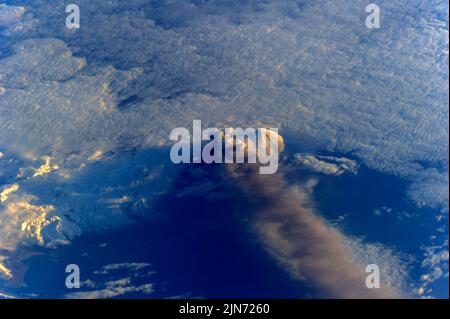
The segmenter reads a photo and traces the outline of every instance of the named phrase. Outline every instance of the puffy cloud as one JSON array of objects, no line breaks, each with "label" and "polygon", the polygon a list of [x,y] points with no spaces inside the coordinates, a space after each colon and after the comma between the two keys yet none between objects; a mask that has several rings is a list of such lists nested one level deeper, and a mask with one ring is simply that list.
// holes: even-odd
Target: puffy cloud
[{"label": "puffy cloud", "polygon": [[433,285],[441,280],[445,280],[448,286],[449,268],[449,262],[448,239],[447,239],[441,244],[437,244],[423,247],[424,253],[424,258],[422,261],[422,267],[424,271],[420,279],[420,284],[414,288],[414,293],[418,296],[424,298],[428,298],[433,296]]},{"label": "puffy cloud", "polygon": [[[271,2],[249,2],[225,6],[219,1],[200,3],[179,0],[157,6],[141,1],[131,1],[124,6],[116,1],[100,4],[81,0],[85,24],[76,32],[69,32],[61,23],[65,14],[63,4],[51,5],[44,1],[36,1],[26,9],[41,19],[40,36],[58,36],[93,64],[126,69],[138,67],[145,71],[121,87],[110,85],[117,99],[112,103],[130,111],[112,121],[102,118],[100,128],[133,121],[136,140],[167,142],[167,131],[196,118],[217,127],[227,122],[237,126],[277,125],[293,133],[300,142],[311,143],[323,151],[351,152],[370,168],[408,178],[412,183],[409,194],[414,201],[432,206],[448,206],[448,183],[443,182],[448,174],[448,67],[448,31],[446,27],[448,5],[438,1],[411,3],[380,1],[379,6],[383,8],[384,23],[379,32],[371,32],[364,27],[364,2],[305,3],[300,8],[295,1]],[[68,64],[76,68],[76,62],[66,58]],[[87,120],[81,127],[89,127],[92,122]],[[61,72],[52,78],[64,77],[65,72]],[[146,122],[138,120],[146,113]],[[401,5],[402,18],[397,16]],[[72,139],[63,135],[61,141]],[[160,131],[158,137],[151,131]],[[77,80],[87,82],[84,77]],[[430,191],[416,191],[424,188]]]},{"label": "puffy cloud", "polygon": [[[23,6],[13,6],[4,4],[0,4],[0,27],[4,28],[3,34],[6,36],[18,36],[24,33],[29,32],[34,32],[32,31],[37,25],[37,20],[35,20],[31,14],[27,14],[27,9]],[[8,43],[8,41],[4,41],[3,43],[0,43],[0,53],[1,51],[2,44]]]},{"label": "puffy cloud", "polygon": [[[136,283],[136,278],[145,278],[151,276],[153,272],[147,272],[151,264],[146,263],[132,262],[121,263],[111,264],[103,266],[101,270],[94,271],[94,275],[105,276],[113,276],[113,280],[104,281],[99,283],[89,279],[83,282],[82,287],[91,288],[94,290],[83,291],[79,291],[65,295],[66,298],[77,299],[99,299],[112,298],[128,294],[129,293],[141,293],[146,295],[150,295],[155,291],[153,283]],[[117,278],[114,273],[119,270],[124,271],[129,276]]]},{"label": "puffy cloud", "polygon": [[0,124],[2,128],[2,135],[0,139],[2,145],[20,153],[31,152],[40,156],[50,154],[58,161],[62,160],[67,153],[84,152],[80,156],[88,156],[100,147],[112,148],[112,144],[116,144],[120,136],[124,137],[125,121],[118,125],[123,127],[116,127],[113,136],[109,137],[110,129],[119,118],[105,113],[108,113],[102,105],[114,105],[114,99],[106,88],[113,81],[126,81],[133,77],[134,71],[128,72],[120,72],[113,69],[101,69],[97,77],[76,75],[83,63],[83,59],[72,57],[66,45],[59,40],[38,39],[40,40],[28,40],[16,46],[18,53],[0,61],[0,68],[5,74],[0,82],[6,83],[7,91],[2,97],[1,104],[15,107],[2,108]]},{"label": "puffy cloud", "polygon": [[309,154],[304,154],[298,153],[294,155],[295,161],[303,167],[314,172],[316,172],[331,175],[340,175],[346,171],[356,175],[359,167],[357,162],[346,158],[342,158],[329,156],[316,156]]},{"label": "puffy cloud", "polygon": [[19,20],[24,13],[25,12],[25,8],[21,6],[9,6],[5,4],[0,4],[0,26],[7,26]]},{"label": "puffy cloud", "polygon": [[66,45],[62,41],[54,39],[30,39],[19,43],[13,47],[15,55],[0,60],[0,69],[2,73],[0,80],[0,84],[12,89],[14,88],[18,89],[23,88],[38,82],[53,81],[64,81],[72,76],[85,65],[84,59],[73,57],[72,53]]},{"label": "puffy cloud", "polygon": [[66,294],[65,297],[71,299],[103,299],[116,297],[124,295],[128,293],[139,292],[148,295],[154,292],[153,284],[149,283],[135,286],[129,285],[129,281],[125,279],[116,281],[104,283],[105,288],[96,290],[88,291],[82,291]]}]

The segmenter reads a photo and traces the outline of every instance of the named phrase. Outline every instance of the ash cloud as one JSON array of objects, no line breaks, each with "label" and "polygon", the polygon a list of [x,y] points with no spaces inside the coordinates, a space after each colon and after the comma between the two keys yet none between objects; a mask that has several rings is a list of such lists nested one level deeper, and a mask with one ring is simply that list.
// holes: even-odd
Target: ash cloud
[{"label": "ash cloud", "polygon": [[[325,220],[318,216],[311,204],[310,193],[316,182],[312,180],[302,187],[289,185],[285,180],[282,174],[267,176],[257,174],[257,169],[235,165],[228,170],[230,174],[257,208],[253,223],[254,230],[259,237],[262,245],[276,260],[283,267],[296,279],[307,283],[327,298],[360,298],[364,299],[381,298],[404,298],[399,286],[403,283],[394,282],[389,276],[381,276],[381,287],[370,289],[365,286],[366,275],[365,270],[366,265],[371,263],[384,264],[387,260],[380,260],[375,256],[368,256],[373,261],[365,263],[359,258],[357,249],[349,244],[349,240],[339,231],[328,226]],[[388,269],[393,273],[397,274],[402,272],[395,269]]]}]

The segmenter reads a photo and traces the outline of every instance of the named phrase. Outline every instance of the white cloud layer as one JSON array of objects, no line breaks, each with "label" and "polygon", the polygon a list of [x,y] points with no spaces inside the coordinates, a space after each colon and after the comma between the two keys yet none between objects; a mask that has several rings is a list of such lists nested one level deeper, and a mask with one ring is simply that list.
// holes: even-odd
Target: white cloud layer
[{"label": "white cloud layer", "polygon": [[[1,232],[0,249],[16,248],[22,239],[40,244],[45,237],[40,230],[44,222],[47,231],[63,241],[66,233],[74,234],[63,216],[69,215],[80,230],[103,228],[126,221],[128,213],[141,214],[164,189],[167,179],[160,172],[160,159],[150,168],[144,155],[134,159],[136,178],[123,180],[130,166],[120,159],[114,169],[102,164],[110,160],[106,155],[167,145],[169,133],[174,127],[189,126],[193,119],[199,119],[207,126],[277,126],[289,133],[296,142],[311,145],[319,152],[351,153],[358,161],[373,169],[402,177],[411,182],[407,196],[418,205],[448,208],[448,3],[444,1],[379,1],[383,16],[381,30],[369,31],[364,25],[366,1],[356,1],[247,1],[224,5],[223,1],[193,2],[175,0],[155,6],[152,2],[141,0],[103,2],[78,0],[83,16],[80,30],[65,29],[65,3],[34,0],[20,6],[0,5],[0,146],[4,155],[0,160],[1,184],[19,184],[20,190],[10,194],[0,208]],[[301,158],[310,168],[329,173],[345,170],[342,162],[324,163],[330,159]],[[27,178],[39,168],[37,161],[47,155],[59,169],[45,169],[46,175]],[[45,186],[57,182],[58,196],[50,192]],[[94,154],[103,154],[96,162],[92,160]],[[120,202],[127,195],[131,201]]]},{"label": "white cloud layer", "polygon": [[[34,31],[45,36],[57,36],[76,46],[76,50],[94,65],[109,65],[121,68],[139,67],[144,73],[128,75],[130,84],[116,78],[119,73],[89,67],[91,78],[80,75],[64,84],[55,82],[66,78],[83,65],[82,60],[70,56],[63,44],[51,39],[27,40],[16,45],[15,54],[3,60],[2,72],[6,73],[1,85],[7,90],[2,97],[4,105],[18,105],[12,123],[11,116],[2,117],[11,124],[2,135],[3,141],[14,141],[25,148],[35,144],[31,135],[38,129],[42,141],[54,148],[62,144],[78,146],[77,137],[86,136],[94,125],[97,143],[115,139],[128,131],[125,123],[133,122],[134,139],[152,145],[167,141],[167,130],[197,118],[217,126],[224,122],[237,124],[276,124],[295,133],[300,140],[311,140],[322,149],[330,151],[352,152],[371,168],[409,178],[413,183],[409,195],[420,205],[445,205],[448,201],[448,104],[447,99],[448,57],[447,4],[437,1],[417,1],[408,4],[392,1],[381,1],[384,22],[379,32],[368,31],[364,26],[364,3],[343,1],[318,3],[307,2],[300,6],[294,1],[260,2],[253,7],[245,3],[227,7],[218,1],[196,4],[180,1],[155,8],[142,1],[131,1],[125,6],[113,1],[100,5],[85,1],[80,2],[85,16],[84,25],[77,33],[69,32],[55,21],[65,15],[62,2],[55,6],[42,1],[35,1],[30,9],[40,20],[40,26]],[[13,13],[20,9],[2,9],[3,21],[17,20],[20,15]],[[107,116],[98,114],[99,104],[89,102],[94,98],[100,105],[103,97],[106,107],[116,110]],[[79,129],[76,134],[68,128],[57,129],[62,117]],[[25,92],[8,91],[25,83],[32,84]],[[118,105],[133,106],[133,111],[116,113]],[[109,97],[97,89],[101,83],[110,88]],[[25,119],[32,116],[34,124],[24,132]],[[43,109],[39,112],[28,113],[38,106]],[[35,118],[46,113],[46,121]],[[68,96],[60,96],[60,92],[70,92]],[[16,72],[19,62],[23,71]],[[49,119],[56,119],[49,128]],[[43,61],[50,54],[54,57]]]}]

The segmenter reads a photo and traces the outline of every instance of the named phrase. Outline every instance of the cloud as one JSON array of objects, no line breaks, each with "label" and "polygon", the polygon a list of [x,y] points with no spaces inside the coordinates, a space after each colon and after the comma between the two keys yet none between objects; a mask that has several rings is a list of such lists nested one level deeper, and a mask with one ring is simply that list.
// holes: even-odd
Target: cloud
[{"label": "cloud", "polygon": [[0,299],[15,299],[16,297],[12,295],[0,292]]},{"label": "cloud", "polygon": [[335,157],[331,156],[317,156],[310,154],[304,154],[298,153],[294,155],[295,161],[303,167],[314,172],[331,175],[340,175],[347,171],[353,174],[357,174],[359,166],[357,162],[346,158]]},{"label": "cloud", "polygon": [[[205,126],[278,127],[290,133],[285,142],[310,146],[312,154],[328,153],[352,154],[352,158],[374,170],[401,177],[411,183],[407,196],[420,207],[448,208],[448,3],[437,0],[423,2],[379,1],[383,17],[382,28],[374,33],[364,27],[364,1],[306,2],[299,6],[298,1],[248,1],[225,4],[221,1],[194,2],[178,0],[157,4],[142,0],[98,2],[79,0],[83,15],[81,28],[75,31],[65,28],[65,2],[24,1],[21,6],[0,5],[0,145],[9,162],[0,157],[0,176],[9,185],[20,184],[20,191],[37,199],[28,205],[39,207],[51,205],[59,219],[67,213],[79,229],[100,231],[129,222],[128,215],[143,215],[167,184],[167,178],[157,168],[163,161],[141,151],[167,145],[169,133],[174,127],[190,126],[192,119],[201,119]],[[38,180],[22,180],[20,176],[29,174],[37,166],[28,159],[50,156],[59,169]],[[315,157],[310,166],[328,172],[343,170],[342,164]],[[108,206],[108,200],[128,196],[132,202]],[[0,240],[9,239],[16,231],[16,225],[2,234]],[[126,151],[135,152],[132,163],[119,157]],[[8,213],[0,218],[11,226],[11,218]],[[100,149],[104,157],[92,157]]]},{"label": "cloud", "polygon": [[[158,157],[151,161],[152,157],[142,155],[130,157],[126,153],[119,162],[117,156],[113,162],[97,162],[94,167],[87,166],[78,174],[77,179],[67,179],[59,175],[60,170],[48,173],[45,178],[41,176],[33,177],[35,169],[29,169],[29,175],[19,178],[17,184],[21,186],[12,188],[12,184],[8,184],[0,190],[1,197],[0,210],[0,255],[4,257],[2,264],[14,274],[15,270],[12,266],[12,259],[19,261],[22,257],[13,254],[22,247],[38,246],[52,248],[69,243],[83,232],[100,232],[128,225],[133,222],[133,217],[149,218],[153,203],[164,191],[169,180],[170,174],[166,174],[166,180],[158,177],[165,172],[157,164]],[[28,167],[28,164],[20,162],[16,165],[4,167],[8,169],[7,177],[16,180],[17,167]],[[4,159],[7,163],[14,163],[8,154]],[[133,169],[123,170],[124,166],[130,165],[131,162]]]},{"label": "cloud", "polygon": [[7,26],[19,20],[24,13],[25,12],[25,8],[21,6],[9,6],[5,4],[0,4],[0,26]]},{"label": "cloud", "polygon": [[[0,238],[0,249],[15,250],[23,243],[50,247],[68,243],[83,230],[99,231],[130,223],[128,215],[142,215],[146,213],[152,198],[156,198],[169,180],[161,179],[149,187],[152,177],[157,177],[161,169],[152,167],[156,160],[148,162],[149,156],[139,158],[131,188],[143,190],[134,193],[141,197],[130,199],[130,206],[120,205],[109,207],[104,197],[115,196],[124,197],[130,186],[120,185],[126,182],[122,175],[128,170],[128,160],[108,172],[89,167],[89,157],[99,149],[104,149],[103,156],[95,159],[99,162],[110,160],[111,154],[130,151],[137,147],[133,139],[133,130],[127,123],[136,121],[130,118],[118,126],[112,123],[122,118],[118,112],[112,120],[109,107],[115,106],[115,98],[109,91],[109,87],[121,82],[125,83],[134,77],[137,70],[123,72],[110,68],[97,69],[96,76],[82,75],[78,72],[85,67],[85,59],[72,56],[72,51],[62,41],[54,39],[31,39],[18,42],[13,48],[10,57],[0,60],[0,85],[7,87],[1,97],[0,105],[16,105],[12,108],[0,108],[0,125],[1,129],[0,144],[5,151],[0,158],[0,180],[12,186],[2,187],[0,211],[2,234]],[[17,198],[9,203],[4,203],[18,188],[23,189],[24,199]],[[106,179],[96,181],[96,176],[103,174],[110,176],[115,171],[116,181],[114,186]],[[80,182],[80,170],[92,173],[85,182]],[[43,207],[49,207],[52,211],[36,213]],[[105,125],[103,116],[110,118],[111,122]],[[158,144],[158,138],[152,138],[153,143]],[[29,200],[42,203],[33,205]],[[99,192],[106,196],[99,199]],[[39,162],[36,158],[41,158],[45,163]]]},{"label": "cloud", "polygon": [[[0,239],[0,273],[2,273],[8,278],[12,278],[15,270],[8,268],[9,258],[23,245],[28,246],[33,245],[51,248],[57,246],[67,244],[76,236],[80,235],[80,229],[76,224],[69,220],[64,216],[58,216],[53,205],[42,205],[36,204],[37,198],[34,196],[26,194],[21,194],[12,196],[0,205],[0,214],[1,218],[0,229],[1,234]],[[20,260],[20,256],[15,256],[16,262]]]},{"label": "cloud", "polygon": [[134,286],[127,286],[127,280],[121,279],[123,280],[113,282],[109,282],[105,283],[105,288],[97,290],[89,291],[83,291],[66,294],[65,297],[71,299],[103,299],[116,297],[124,295],[130,293],[137,292],[149,295],[154,292],[153,286],[151,283]]},{"label": "cloud", "polygon": [[[16,106],[21,112],[5,118],[9,128],[4,134],[4,141],[13,141],[26,148],[33,147],[40,151],[50,143],[52,149],[70,150],[81,144],[80,138],[94,135],[98,144],[118,141],[113,131],[133,136],[128,142],[143,145],[160,145],[168,142],[167,132],[196,118],[215,127],[231,124],[238,126],[276,125],[293,133],[300,143],[311,143],[320,150],[330,152],[352,153],[363,163],[373,169],[407,178],[412,184],[408,194],[417,204],[448,207],[448,92],[447,5],[437,1],[430,3],[406,4],[395,1],[380,1],[385,22],[379,32],[370,32],[364,26],[364,1],[306,4],[300,7],[295,1],[248,2],[226,6],[216,1],[201,3],[180,0],[154,7],[152,3],[138,0],[123,4],[112,2],[101,4],[80,0],[85,20],[78,32],[69,32],[61,23],[66,15],[63,3],[51,4],[43,0],[23,5],[31,15],[39,16],[40,24],[33,32],[26,28],[23,33],[47,38],[21,41],[7,36],[8,43],[12,42],[15,54],[4,59],[0,68],[5,70],[6,77],[0,84],[7,89],[2,96],[8,106],[20,100],[27,107]],[[27,86],[27,92],[34,100],[41,100],[41,111],[33,112],[33,125],[24,122],[33,108],[28,97],[9,88]],[[110,116],[93,116],[92,101],[97,99],[99,109],[107,108],[113,110]],[[62,117],[68,123],[76,123],[78,131],[47,126],[60,122]],[[24,134],[24,127],[36,127],[37,135]],[[109,88],[109,94],[96,92],[97,85]],[[72,57],[66,47],[76,49],[81,58]],[[40,113],[58,121],[41,121]],[[49,114],[47,110],[57,110],[66,104],[59,114]],[[77,76],[81,69],[92,77]],[[96,149],[85,144],[91,156]],[[52,87],[46,88],[37,84],[43,81]],[[396,16],[401,5],[402,18]],[[65,86],[59,82],[71,78]],[[34,136],[41,136],[37,146]],[[70,93],[59,97],[59,91]],[[133,131],[128,128],[128,123],[133,123]],[[112,72],[112,68],[128,72]]]},{"label": "cloud", "polygon": [[416,219],[417,215],[415,213],[411,213],[406,211],[399,211],[395,210],[392,208],[384,206],[378,208],[373,211],[374,214],[378,216],[391,216],[396,218],[401,221],[402,221],[413,218],[414,216]]},{"label": "cloud", "polygon": [[38,168],[36,170],[33,176],[34,177],[41,176],[49,173],[59,168],[57,164],[52,165],[50,164],[51,158],[48,156],[44,156],[42,159],[44,160],[44,164],[43,164]]},{"label": "cloud", "polygon": [[5,187],[4,186],[2,191],[0,194],[0,202],[4,202],[8,199],[8,195],[18,190],[19,189],[19,185],[17,183],[13,184]]},{"label": "cloud", "polygon": [[[114,279],[99,283],[88,279],[82,283],[82,287],[90,288],[94,288],[93,290],[85,291],[79,291],[67,294],[63,297],[73,299],[101,299],[119,297],[131,293],[140,293],[146,295],[151,295],[155,291],[153,283],[136,283],[136,278],[145,278],[150,276],[153,272],[148,272],[148,268],[152,265],[148,263],[127,262],[123,263],[119,263],[104,265],[101,270],[95,271],[94,270],[93,275],[113,277]],[[125,272],[129,276],[117,278],[114,273],[119,270]]]},{"label": "cloud", "polygon": [[32,32],[33,28],[37,27],[37,21],[33,18],[31,14],[26,14],[26,10],[24,6],[13,6],[4,4],[0,4],[0,26],[6,29],[2,32],[7,36],[11,36],[23,34],[25,32]]},{"label": "cloud", "polygon": [[449,262],[448,239],[447,239],[441,244],[437,244],[423,247],[424,253],[424,258],[421,263],[422,269],[426,271],[421,275],[420,284],[414,289],[414,293],[418,296],[424,298],[429,298],[433,296],[433,285],[443,280],[448,284],[449,270]]},{"label": "cloud", "polygon": [[6,258],[5,257],[0,255],[0,278],[3,277],[7,279],[11,279],[12,278],[12,274],[11,270],[2,263]]},{"label": "cloud", "polygon": [[133,272],[147,268],[151,266],[149,263],[118,263],[114,264],[111,264],[103,266],[102,270],[98,271],[95,271],[94,274],[98,274],[105,275],[117,270],[122,270],[124,269],[129,271],[133,271]]},{"label": "cloud", "polygon": [[37,82],[54,81],[62,81],[67,79],[74,75],[77,71],[84,67],[86,63],[84,59],[73,57],[72,53],[62,41],[54,39],[29,39],[14,45],[13,49],[15,53],[14,55],[0,60],[0,68],[2,72],[2,76],[0,79],[0,83],[11,89],[18,89],[27,87],[32,84]]},{"label": "cloud", "polygon": [[2,233],[0,240],[0,249],[13,250],[19,246],[22,242],[44,246],[51,246],[57,243],[63,243],[79,234],[79,229],[74,223],[55,213],[55,207],[51,205],[43,205],[33,204],[38,198],[25,194],[9,199],[1,210],[2,222],[0,226]]},{"label": "cloud", "polygon": [[[15,252],[23,247],[35,245],[50,248],[69,243],[73,238],[81,233],[81,229],[73,222],[69,220],[66,216],[56,209],[54,205],[42,203],[41,199],[27,192],[29,185],[36,182],[35,172],[50,173],[46,168],[51,169],[49,162],[37,169],[18,169],[23,164],[6,155],[0,161],[0,177],[7,181],[11,179],[17,182],[15,183],[3,186],[0,195],[0,273],[8,279],[15,278],[16,270],[20,273],[21,269],[16,269],[12,265],[18,266],[22,257]],[[3,165],[2,160],[6,161],[6,165]],[[16,176],[17,169],[19,173]]]}]

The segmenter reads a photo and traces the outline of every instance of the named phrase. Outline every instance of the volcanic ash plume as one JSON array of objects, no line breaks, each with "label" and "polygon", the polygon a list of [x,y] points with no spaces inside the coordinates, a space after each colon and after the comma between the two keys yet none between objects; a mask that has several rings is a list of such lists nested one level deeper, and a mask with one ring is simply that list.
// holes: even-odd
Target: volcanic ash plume
[{"label": "volcanic ash plume", "polygon": [[[295,278],[303,281],[329,298],[397,298],[402,296],[393,289],[384,285],[381,279],[381,287],[369,289],[365,286],[366,279],[365,266],[357,261],[344,243],[344,236],[338,231],[330,228],[323,219],[316,215],[313,208],[309,205],[311,185],[306,185],[303,190],[297,186],[289,186],[281,172],[274,175],[262,175],[258,173],[258,165],[252,164],[234,164],[227,165],[230,176],[240,186],[255,208],[253,226],[265,249]],[[277,139],[282,144],[282,138]]]}]

